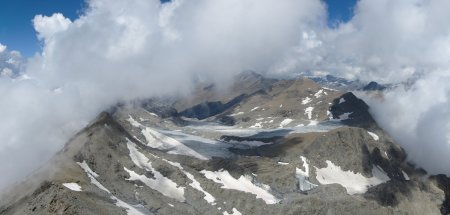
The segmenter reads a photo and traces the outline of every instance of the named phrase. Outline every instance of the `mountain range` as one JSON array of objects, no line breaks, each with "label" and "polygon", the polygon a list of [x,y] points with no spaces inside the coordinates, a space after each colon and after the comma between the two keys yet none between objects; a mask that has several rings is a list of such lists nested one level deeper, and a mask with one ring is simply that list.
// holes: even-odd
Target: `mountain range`
[{"label": "mountain range", "polygon": [[274,79],[252,72],[245,72],[235,76],[232,86],[226,87],[200,82],[189,96],[179,96],[167,98],[158,97],[118,104],[103,112],[86,127],[77,133],[49,163],[37,170],[26,179],[10,188],[0,199],[0,214],[235,214],[448,214],[450,210],[450,179],[443,175],[430,175],[424,170],[408,162],[406,153],[377,123],[370,113],[370,108],[363,100],[346,90],[357,89],[372,91],[382,91],[387,87],[374,82],[366,86],[332,77],[316,78]]}]

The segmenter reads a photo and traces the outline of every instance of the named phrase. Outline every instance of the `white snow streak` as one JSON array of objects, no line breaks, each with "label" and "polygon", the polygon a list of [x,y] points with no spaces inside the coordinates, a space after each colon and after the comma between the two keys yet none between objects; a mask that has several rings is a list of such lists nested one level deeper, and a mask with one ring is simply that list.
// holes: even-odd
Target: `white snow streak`
[{"label": "white snow streak", "polygon": [[251,111],[251,112],[256,110],[260,107],[255,107],[249,111]]},{"label": "white snow streak", "polygon": [[372,132],[368,131],[368,133],[371,137],[372,135],[372,138],[376,141],[380,140],[379,139],[379,136],[376,134]]},{"label": "white snow streak", "polygon": [[115,204],[117,206],[125,209],[128,215],[145,215],[145,214],[138,210],[136,208],[129,204],[119,199],[113,195],[111,193],[108,189],[104,187],[101,183],[96,180],[96,177],[98,177],[98,174],[97,174],[91,170],[85,161],[81,163],[77,162],[78,165],[86,172],[88,176],[91,180],[91,183],[98,187],[100,189],[110,194],[110,198],[116,201]]},{"label": "white snow streak", "polygon": [[78,191],[76,192],[82,191],[81,186],[76,183],[63,183],[62,185],[69,189],[73,191]]}]

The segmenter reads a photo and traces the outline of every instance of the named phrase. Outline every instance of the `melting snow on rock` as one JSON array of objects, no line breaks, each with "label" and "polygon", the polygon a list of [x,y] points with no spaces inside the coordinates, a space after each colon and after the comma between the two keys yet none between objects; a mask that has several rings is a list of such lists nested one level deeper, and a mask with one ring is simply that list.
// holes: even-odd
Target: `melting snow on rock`
[{"label": "melting snow on rock", "polygon": [[312,112],[314,108],[315,107],[308,107],[305,109],[305,113],[303,113],[309,117],[307,118],[311,120],[312,116]]},{"label": "melting snow on rock", "polygon": [[228,213],[227,211],[223,212],[223,215],[243,215],[235,208],[233,208],[232,211],[232,213]]},{"label": "melting snow on rock", "polygon": [[184,194],[184,187],[180,187],[174,182],[168,178],[164,177],[161,173],[155,170],[152,166],[150,161],[145,155],[138,151],[135,144],[129,141],[128,140],[127,145],[130,152],[131,159],[135,165],[145,170],[153,173],[155,179],[148,178],[144,175],[140,175],[135,172],[124,167],[124,169],[130,176],[129,180],[135,181],[138,180],[142,182],[151,188],[157,191],[166,196],[177,200],[181,202],[185,201]]},{"label": "melting snow on rock", "polygon": [[176,167],[182,171],[182,172],[193,182],[189,184],[191,187],[201,192],[205,195],[204,198],[206,201],[212,205],[216,205],[215,200],[216,200],[214,196],[207,192],[200,186],[200,182],[198,182],[192,174],[184,170],[180,163],[170,161],[163,159],[171,165]]},{"label": "melting snow on rock", "polygon": [[352,195],[355,194],[361,194],[366,192],[368,188],[388,181],[391,179],[378,167],[373,167],[372,172],[373,177],[369,178],[364,177],[362,174],[351,171],[346,171],[342,170],[340,166],[335,165],[335,164],[328,160],[326,161],[327,167],[319,169],[320,168],[316,168],[316,179],[322,184],[339,184],[346,188],[348,194]]},{"label": "melting snow on rock", "polygon": [[297,168],[296,169],[296,178],[298,179],[299,185],[299,189],[302,191],[307,191],[312,189],[318,186],[319,185],[314,184],[309,181],[309,165],[308,161],[305,157],[301,156],[302,161],[304,170]]},{"label": "melting snow on rock", "polygon": [[101,183],[96,180],[97,177],[100,177],[96,173],[92,171],[85,161],[81,163],[77,162],[77,163],[86,173],[90,179],[92,184],[96,185],[95,186],[109,194],[111,199],[116,201],[115,204],[117,206],[125,209],[128,215],[145,215],[145,213],[143,213],[131,205],[119,199],[113,195],[111,193],[108,189],[104,187]]},{"label": "melting snow on rock", "polygon": [[323,92],[323,89],[320,90],[316,93],[313,95],[317,98],[319,98]]},{"label": "melting snow on rock", "polygon": [[311,98],[307,97],[306,98],[302,100],[302,104],[305,105],[311,102],[313,100]]},{"label": "melting snow on rock", "polygon": [[[231,189],[245,192],[255,194],[257,198],[264,200],[266,204],[274,204],[280,201],[270,193],[269,193],[267,189],[263,189],[263,188],[259,187],[252,183],[249,176],[242,176],[238,179],[236,179],[230,175],[228,171],[224,170],[215,171],[215,172],[204,170],[200,172],[205,175],[205,177],[217,183],[222,184],[222,189]],[[269,188],[267,185],[263,185],[264,188]]]}]

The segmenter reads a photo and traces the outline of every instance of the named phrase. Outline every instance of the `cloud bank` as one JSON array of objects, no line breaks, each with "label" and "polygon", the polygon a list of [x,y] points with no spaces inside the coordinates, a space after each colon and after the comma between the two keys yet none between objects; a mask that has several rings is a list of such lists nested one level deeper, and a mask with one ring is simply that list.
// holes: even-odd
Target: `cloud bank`
[{"label": "cloud bank", "polygon": [[405,148],[411,160],[432,174],[444,173],[450,176],[450,167],[446,164],[450,163],[450,100],[450,14],[447,9],[450,8],[450,2],[443,0],[382,0],[378,1],[362,0],[357,5],[355,16],[350,22],[340,26],[333,42],[338,49],[338,56],[344,56],[343,60],[349,64],[337,68],[349,66],[350,70],[357,68],[357,75],[366,79],[373,79],[383,82],[410,82],[405,86],[400,86],[387,93],[383,102],[368,100],[379,124],[391,134],[395,140]]},{"label": "cloud bank", "polygon": [[67,139],[84,126],[100,112],[118,101],[188,92],[194,80],[201,79],[225,83],[235,74],[248,69],[274,75],[329,73],[348,78],[386,82],[401,82],[412,78],[419,79],[409,90],[398,88],[388,93],[384,102],[372,101],[373,111],[381,125],[389,131],[394,138],[406,148],[413,160],[433,173],[450,173],[450,169],[444,165],[450,161],[445,154],[449,154],[450,114],[448,109],[450,58],[450,14],[446,11],[450,6],[450,2],[445,0],[360,0],[355,9],[355,16],[349,21],[331,29],[327,25],[326,5],[318,0],[215,0],[199,0],[195,1],[177,0],[162,4],[157,0],[125,0],[121,1],[89,0],[88,7],[78,19],[70,20],[58,13],[49,17],[38,15],[32,20],[38,37],[43,42],[43,52],[28,60],[26,67],[15,77],[1,76],[0,84],[0,106],[2,118],[0,126],[0,170],[9,174],[0,178],[0,190],[23,177],[48,159],[64,144]]},{"label": "cloud bank", "polygon": [[2,115],[0,126],[0,171],[6,173],[0,179],[0,190],[13,182],[21,179],[31,171],[49,159],[74,133],[82,128],[100,112],[116,102],[121,101],[158,95],[165,95],[187,92],[191,89],[193,81],[199,78],[224,83],[233,75],[247,69],[264,71],[281,59],[289,48],[303,43],[297,33],[323,27],[326,19],[326,8],[320,1],[302,0],[288,0],[280,2],[273,0],[219,0],[215,1],[203,0],[193,1],[175,0],[169,3],[162,4],[157,0],[127,0],[123,1],[89,0],[87,8],[81,17],[75,20],[70,20],[58,13],[48,16],[37,15],[33,20],[33,24],[43,45],[43,52],[28,60],[26,67],[19,77],[14,78],[0,77],[0,93],[7,96],[0,97],[0,111]]}]

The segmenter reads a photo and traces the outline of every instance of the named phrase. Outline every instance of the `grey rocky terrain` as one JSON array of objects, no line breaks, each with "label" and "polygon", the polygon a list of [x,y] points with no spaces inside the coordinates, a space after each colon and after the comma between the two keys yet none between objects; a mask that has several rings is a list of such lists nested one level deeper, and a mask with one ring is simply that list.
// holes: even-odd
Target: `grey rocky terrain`
[{"label": "grey rocky terrain", "polygon": [[252,72],[245,72],[238,76],[232,86],[226,89],[206,83],[199,83],[192,96],[167,99],[154,98],[125,105],[119,105],[101,114],[88,126],[71,139],[59,153],[46,165],[12,188],[1,197],[0,214],[279,214],[447,214],[449,210],[449,179],[443,175],[431,176],[406,161],[407,154],[380,128],[370,114],[368,105],[352,94],[321,86],[309,79],[281,80],[269,79]]}]

